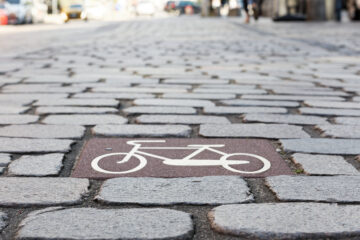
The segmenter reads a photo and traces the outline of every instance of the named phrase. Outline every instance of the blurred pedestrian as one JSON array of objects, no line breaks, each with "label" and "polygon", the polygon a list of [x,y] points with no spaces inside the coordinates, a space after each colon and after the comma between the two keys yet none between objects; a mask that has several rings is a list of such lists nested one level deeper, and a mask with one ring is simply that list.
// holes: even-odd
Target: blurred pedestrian
[{"label": "blurred pedestrian", "polygon": [[335,17],[336,21],[341,22],[341,18],[342,6],[342,0],[336,0],[335,3]]},{"label": "blurred pedestrian", "polygon": [[254,19],[257,20],[259,15],[258,7],[257,2],[256,0],[243,0],[243,7],[245,11],[246,15],[245,23],[249,23],[250,21],[250,15],[254,16]]}]

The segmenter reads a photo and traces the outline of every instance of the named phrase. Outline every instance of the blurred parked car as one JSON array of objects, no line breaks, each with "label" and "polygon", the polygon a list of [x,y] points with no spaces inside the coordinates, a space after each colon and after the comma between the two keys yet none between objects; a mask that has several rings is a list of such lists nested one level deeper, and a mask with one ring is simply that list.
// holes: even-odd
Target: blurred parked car
[{"label": "blurred parked car", "polygon": [[164,8],[164,11],[168,12],[172,12],[176,11],[176,2],[174,1],[167,1]]},{"label": "blurred parked car", "polygon": [[66,22],[70,20],[71,19],[80,19],[83,11],[83,5],[81,4],[71,4],[67,6],[63,6],[61,9],[61,15],[64,21]]},{"label": "blurred parked car", "polygon": [[45,17],[47,14],[47,5],[43,2],[40,0],[6,0],[5,4],[4,5],[7,12],[8,23],[11,24],[19,24],[34,23],[43,22]]},{"label": "blurred parked car", "polygon": [[186,14],[196,14],[200,13],[201,9],[199,5],[194,2],[190,1],[181,1],[177,4],[176,8],[179,14],[179,15]]},{"label": "blurred parked car", "polygon": [[3,3],[2,5],[0,2],[0,25],[7,25],[8,21],[8,14]]},{"label": "blurred parked car", "polygon": [[106,14],[107,10],[105,4],[97,1],[86,1],[84,5],[84,8],[81,14],[81,18],[85,20],[100,20],[104,18]]},{"label": "blurred parked car", "polygon": [[153,3],[148,0],[141,0],[137,3],[136,10],[136,15],[151,15],[151,16],[155,14],[155,8],[153,4]]}]

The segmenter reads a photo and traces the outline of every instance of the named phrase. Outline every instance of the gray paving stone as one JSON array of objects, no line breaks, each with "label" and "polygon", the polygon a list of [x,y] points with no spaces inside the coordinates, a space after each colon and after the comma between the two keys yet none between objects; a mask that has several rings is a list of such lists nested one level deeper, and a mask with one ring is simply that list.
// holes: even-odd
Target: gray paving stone
[{"label": "gray paving stone", "polygon": [[337,117],[334,119],[335,123],[339,124],[348,125],[360,125],[360,117]]},{"label": "gray paving stone", "polygon": [[2,212],[0,212],[0,233],[7,224],[7,220],[8,220],[7,216],[8,215]]},{"label": "gray paving stone", "polygon": [[360,140],[350,139],[327,139],[314,138],[310,139],[285,139],[280,141],[286,151],[299,152],[309,153],[330,154],[336,154],[353,155],[360,154]]},{"label": "gray paving stone", "polygon": [[0,175],[4,173],[5,171],[5,167],[0,167]]},{"label": "gray paving stone", "polygon": [[56,152],[67,152],[71,150],[70,145],[75,142],[73,140],[51,139],[39,139],[17,138],[0,138],[0,152],[19,153],[33,153]]},{"label": "gray paving stone", "polygon": [[290,114],[288,115],[278,114],[246,114],[243,119],[247,122],[257,122],[278,123],[299,124],[306,125],[325,124],[329,124],[326,120],[326,118],[311,116],[294,115]]},{"label": "gray paving stone", "polygon": [[6,154],[0,153],[0,167],[4,167],[8,165],[11,161],[11,157],[10,154]]},{"label": "gray paving stone", "polygon": [[315,175],[359,175],[360,172],[350,164],[346,162],[344,158],[340,156],[324,155],[317,155],[297,153],[292,155],[294,162],[300,164],[304,170],[306,174]]},{"label": "gray paving stone", "polygon": [[3,124],[5,125],[10,124],[24,124],[33,123],[39,120],[39,116],[33,115],[0,115],[0,125]]},{"label": "gray paving stone", "polygon": [[142,115],[138,117],[137,116],[136,121],[140,123],[160,123],[181,124],[230,124],[230,121],[225,117],[213,116],[209,116],[197,115],[191,116],[185,115],[187,116],[179,115]]},{"label": "gray paving stone", "polygon": [[183,106],[198,107],[215,106],[215,104],[210,101],[206,100],[196,100],[178,99],[136,99],[134,102],[135,105],[143,105],[162,106]]},{"label": "gray paving stone", "polygon": [[179,211],[159,208],[145,209],[134,208],[126,209],[110,209],[78,208],[66,209],[60,208],[48,208],[43,210],[32,212],[20,223],[20,230],[18,235],[18,239],[76,239],[102,239],[106,240],[123,239],[191,239],[194,233],[194,228],[191,215],[187,213]]},{"label": "gray paving stone", "polygon": [[234,114],[253,113],[287,113],[287,109],[285,108],[271,107],[234,107],[220,106],[216,106],[214,107],[205,107],[204,109],[204,113],[213,114]]},{"label": "gray paving stone", "polygon": [[79,125],[87,125],[108,124],[123,124],[127,123],[128,120],[122,116],[106,114],[98,115],[88,115],[84,114],[82,115],[51,115],[45,118],[45,119],[41,121],[46,124],[50,124]]},{"label": "gray paving stone", "polygon": [[202,177],[180,178],[167,179],[163,178],[117,178],[106,180],[100,191],[96,199],[108,204],[125,204],[130,203],[134,204],[153,205],[191,204],[200,205],[206,204],[211,205],[248,202],[253,200],[253,196],[250,194],[249,189],[246,183],[242,178],[235,176],[213,176],[209,177]]},{"label": "gray paving stone", "polygon": [[334,137],[343,138],[360,138],[360,126],[337,125],[332,125],[328,124],[329,125],[317,125],[316,128],[324,132],[323,133],[322,135]]},{"label": "gray paving stone", "polygon": [[347,238],[360,235],[359,227],[359,215],[354,213],[360,212],[360,206],[356,205],[342,205],[322,203],[261,203],[259,204],[241,204],[220,206],[213,209],[209,214],[209,218],[211,222],[212,228],[219,232],[244,237],[251,239],[308,239]]},{"label": "gray paving stone", "polygon": [[172,106],[174,107],[166,106],[132,106],[134,107],[130,107],[123,109],[124,112],[128,114],[150,113],[155,114],[195,114],[197,110],[191,107],[182,107]]},{"label": "gray paving stone", "polygon": [[303,114],[315,115],[334,116],[360,116],[360,110],[344,109],[340,109],[322,108],[311,108],[301,107],[303,108],[299,108],[299,112]]},{"label": "gray paving stone", "polygon": [[215,94],[220,92],[222,93],[226,93],[243,94],[264,94],[268,93],[264,90],[262,89],[247,89],[229,88],[217,88],[219,89],[211,88],[197,88],[193,90],[193,92],[198,93],[213,93]]},{"label": "gray paving stone", "polygon": [[62,163],[63,161],[64,155],[55,153],[54,154],[38,155],[34,156],[30,155],[26,155],[19,158],[15,160],[9,165],[8,170],[8,175],[25,176],[53,176],[59,174],[63,165]]},{"label": "gray paving stone", "polygon": [[118,109],[115,108],[103,107],[57,107],[39,107],[35,110],[37,114],[69,114],[73,113],[84,114],[94,114],[113,113],[118,112]]},{"label": "gray paving stone", "polygon": [[187,126],[181,125],[97,125],[92,129],[93,133],[97,135],[112,136],[138,136],[142,137],[149,136],[155,137],[156,136],[189,136],[191,132],[191,128]]},{"label": "gray paving stone", "polygon": [[307,91],[300,89],[293,89],[295,90],[287,89],[273,89],[273,91],[277,94],[281,94],[290,95],[294,94],[295,95],[301,95],[320,96],[346,96],[350,95],[346,93],[345,92],[333,91],[317,91],[311,90],[313,91]]},{"label": "gray paving stone", "polygon": [[210,79],[167,79],[162,82],[169,84],[228,84],[229,80]]},{"label": "gray paving stone", "polygon": [[237,106],[264,106],[283,107],[298,107],[300,104],[298,102],[290,101],[270,101],[252,100],[234,99],[232,100],[225,100],[221,101],[223,104]]},{"label": "gray paving stone", "polygon": [[316,107],[327,108],[331,108],[350,109],[360,109],[360,103],[352,102],[331,102],[331,104],[330,105],[328,101],[313,101],[309,100],[304,102],[307,106]]},{"label": "gray paving stone", "polygon": [[224,125],[216,124],[207,124],[200,126],[200,135],[207,137],[250,137],[269,138],[273,139],[284,138],[304,138],[309,139],[310,137],[307,133],[302,130],[302,127],[283,124],[222,124]]},{"label": "gray paving stone", "polygon": [[45,99],[37,101],[37,102],[32,105],[36,106],[94,106],[113,107],[117,107],[120,103],[114,99],[101,99],[97,98],[95,99],[61,99],[45,100]]},{"label": "gray paving stone", "polygon": [[85,128],[81,126],[59,125],[47,125],[34,124],[30,125],[15,125],[7,126],[0,128],[0,137],[14,137],[35,138],[60,138],[79,139],[83,136],[85,132]]},{"label": "gray paving stone", "polygon": [[208,99],[210,100],[215,99],[213,100],[220,99],[235,99],[237,95],[233,94],[215,94],[197,93],[183,93],[179,94],[175,93],[165,93],[164,95],[163,93],[163,98],[178,99]]},{"label": "gray paving stone", "polygon": [[358,102],[360,102],[360,96],[356,96],[358,97],[353,97],[353,101]]},{"label": "gray paving stone", "polygon": [[143,88],[137,87],[122,88],[118,87],[99,87],[91,89],[94,92],[118,92],[137,93],[186,93],[187,91],[186,89],[182,89],[166,88],[159,88],[161,87],[155,88],[149,88],[141,87]]},{"label": "gray paving stone", "polygon": [[317,96],[313,96],[293,95],[244,95],[240,98],[242,99],[246,99],[265,100],[276,100],[295,101],[315,100],[324,101],[344,101],[344,98],[340,97]]},{"label": "gray paving stone", "polygon": [[6,106],[0,106],[0,115],[7,114],[5,115],[12,114],[20,114],[25,112],[29,110],[31,108],[27,107],[17,106],[8,105]]},{"label": "gray paving stone", "polygon": [[86,93],[79,93],[74,95],[73,98],[82,98],[87,99],[100,98],[104,99],[108,98],[113,99],[128,99],[147,98],[153,98],[156,96],[152,94],[142,93],[94,93],[88,92]]},{"label": "gray paving stone", "polygon": [[3,192],[0,196],[0,206],[21,206],[25,207],[30,206],[35,206],[66,205],[71,205],[80,203],[83,195],[88,194],[89,180],[85,179],[68,178],[34,178],[28,177],[24,178],[20,177],[4,177],[0,179],[0,192]]},{"label": "gray paving stone", "polygon": [[38,93],[77,93],[81,92],[85,90],[85,87],[84,87],[62,86],[57,84],[19,84],[15,85],[9,85],[3,88],[3,92],[8,93],[27,93],[31,92]]},{"label": "gray paving stone", "polygon": [[360,202],[360,176],[289,176],[284,175],[280,176],[266,177],[266,183],[275,194],[280,201],[313,201],[330,202],[347,203]]}]

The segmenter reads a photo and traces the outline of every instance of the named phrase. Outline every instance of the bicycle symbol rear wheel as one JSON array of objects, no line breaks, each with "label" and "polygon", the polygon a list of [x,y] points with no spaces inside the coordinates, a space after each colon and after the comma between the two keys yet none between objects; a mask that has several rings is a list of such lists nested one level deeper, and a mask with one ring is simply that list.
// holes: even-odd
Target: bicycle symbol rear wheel
[{"label": "bicycle symbol rear wheel", "polygon": [[94,170],[100,172],[108,174],[126,174],[138,171],[146,166],[147,162],[147,161],[143,156],[135,154],[132,154],[131,158],[130,159],[134,157],[139,161],[139,164],[133,168],[128,170],[122,171],[112,171],[106,170],[99,166],[99,164],[101,161],[105,161],[107,157],[109,157],[119,155],[124,155],[124,158],[120,161],[117,162],[117,164],[123,164],[129,161],[124,161],[126,155],[127,157],[128,153],[120,152],[118,153],[112,153],[106,154],[99,156],[92,160],[91,165]]},{"label": "bicycle symbol rear wheel", "polygon": [[[262,173],[266,171],[271,168],[271,163],[265,158],[258,155],[246,153],[235,153],[231,154],[228,154],[221,157],[220,159],[223,163],[222,167],[223,166],[226,169],[233,172],[245,174],[255,174]],[[234,156],[243,156],[250,157],[257,161],[259,161],[262,163],[262,167],[260,169],[253,171],[242,171],[234,168],[229,164],[227,164],[227,160],[231,160],[229,158]],[[249,162],[252,161],[251,159]]]}]

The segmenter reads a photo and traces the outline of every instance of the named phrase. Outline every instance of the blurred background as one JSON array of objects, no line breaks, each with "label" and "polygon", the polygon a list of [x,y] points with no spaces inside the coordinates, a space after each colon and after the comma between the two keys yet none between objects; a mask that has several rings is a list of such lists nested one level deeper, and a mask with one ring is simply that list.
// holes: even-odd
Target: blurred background
[{"label": "blurred background", "polygon": [[65,24],[72,21],[103,21],[126,20],[138,18],[158,18],[171,16],[196,15],[207,17],[240,17],[249,14],[254,16],[256,20],[259,17],[265,17],[277,21],[330,21],[334,20],[341,21],[353,21],[360,20],[360,0],[261,0],[245,1],[250,6],[244,6],[243,0],[188,0],[184,1],[152,0],[0,0],[0,25],[41,24]]}]

